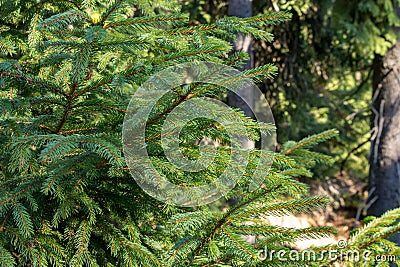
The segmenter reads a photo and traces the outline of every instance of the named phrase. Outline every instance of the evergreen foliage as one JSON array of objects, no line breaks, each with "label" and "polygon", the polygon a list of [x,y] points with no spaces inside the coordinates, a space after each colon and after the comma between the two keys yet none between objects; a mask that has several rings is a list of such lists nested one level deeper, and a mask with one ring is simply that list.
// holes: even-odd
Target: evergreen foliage
[{"label": "evergreen foliage", "polygon": [[[239,186],[227,197],[241,198],[238,203],[226,211],[215,211],[206,206],[194,208],[180,208],[156,201],[141,190],[130,175],[124,161],[121,140],[122,123],[130,97],[146,79],[161,69],[180,63],[205,60],[237,67],[246,56],[245,52],[228,55],[231,41],[238,31],[268,41],[273,40],[265,26],[288,20],[290,15],[284,12],[270,13],[246,19],[224,17],[213,24],[192,26],[188,22],[188,18],[179,12],[178,5],[165,1],[69,1],[71,9],[42,19],[33,14],[27,39],[31,48],[28,61],[17,58],[0,61],[1,102],[0,107],[0,266],[285,266],[321,266],[319,262],[287,262],[275,257],[271,260],[262,261],[257,258],[258,249],[266,245],[285,251],[294,240],[328,236],[336,231],[330,228],[291,229],[269,225],[262,219],[266,215],[282,215],[307,212],[327,205],[327,199],[320,196],[308,197],[308,187],[292,177],[311,176],[310,168],[317,164],[330,163],[331,157],[308,150],[313,146],[337,135],[337,131],[331,130],[308,137],[298,142],[287,142],[276,156],[262,186],[253,192],[247,192],[245,175],[239,182]],[[175,88],[175,92],[162,100],[149,118],[147,136],[149,156],[171,180],[178,178],[159,150],[160,140],[159,133],[164,117],[177,105],[191,97],[223,95],[220,87],[204,85]],[[350,244],[357,248],[385,249],[385,253],[397,253],[398,248],[383,239],[400,227],[397,219],[400,215],[398,210],[377,219],[356,234]],[[188,157],[196,158],[198,151],[192,140],[202,138],[201,129],[209,127],[205,134],[226,144],[224,131],[209,121],[201,120],[197,123],[190,124],[180,138]],[[260,80],[273,77],[277,69],[271,65],[265,65],[242,73],[240,77]],[[220,171],[216,165],[215,170],[191,178],[194,184],[217,177]],[[248,130],[245,134],[257,140],[257,131],[251,130],[257,123],[240,115]],[[254,150],[247,171],[250,175],[255,169],[258,153]],[[258,236],[256,244],[248,244],[243,240],[242,235]],[[229,164],[221,148],[221,169]],[[2,51],[12,55],[11,40]],[[0,1],[1,6],[13,5],[13,1]]]}]

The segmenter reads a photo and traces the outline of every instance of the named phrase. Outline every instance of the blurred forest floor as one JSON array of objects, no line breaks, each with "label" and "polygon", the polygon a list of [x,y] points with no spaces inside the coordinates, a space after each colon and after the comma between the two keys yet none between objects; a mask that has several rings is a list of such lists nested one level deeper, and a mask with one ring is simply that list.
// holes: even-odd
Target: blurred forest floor
[{"label": "blurred forest floor", "polygon": [[296,242],[296,247],[300,249],[305,249],[314,245],[324,245],[335,244],[340,240],[347,240],[352,230],[361,226],[360,220],[365,216],[364,205],[364,201],[367,197],[368,193],[366,189],[368,185],[357,178],[353,178],[345,172],[337,174],[334,178],[313,180],[310,184],[310,191],[311,195],[323,195],[328,196],[331,201],[330,205],[323,209],[307,214],[303,214],[280,217],[268,216],[266,219],[272,224],[289,227],[297,227],[301,228],[310,227],[314,227],[331,226],[337,229],[338,233],[330,238],[307,240]]}]

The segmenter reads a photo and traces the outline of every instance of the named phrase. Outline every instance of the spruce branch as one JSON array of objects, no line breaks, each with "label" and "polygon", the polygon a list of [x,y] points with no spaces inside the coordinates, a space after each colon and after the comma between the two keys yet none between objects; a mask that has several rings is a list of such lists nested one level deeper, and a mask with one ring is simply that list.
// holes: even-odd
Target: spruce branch
[{"label": "spruce branch", "polygon": [[233,207],[227,212],[224,215],[215,225],[209,233],[204,237],[203,237],[201,242],[192,253],[192,257],[190,263],[192,263],[195,258],[195,255],[199,254],[206,244],[217,234],[218,230],[222,227],[228,222],[229,222],[231,216],[237,211],[242,209],[246,206],[249,205],[254,202],[268,194],[282,187],[283,186],[279,184],[269,189],[265,190],[254,196],[249,198],[246,200],[237,204],[237,205]]},{"label": "spruce branch", "polygon": [[65,92],[60,88],[55,85],[49,83],[44,81],[39,80],[36,78],[31,77],[25,74],[17,74],[4,71],[0,71],[0,78],[3,76],[14,78],[24,82],[29,83],[36,84],[52,90],[64,96],[65,97],[69,97],[69,94]]},{"label": "spruce branch", "polygon": [[154,26],[162,26],[164,21],[165,22],[187,22],[188,18],[187,16],[179,15],[156,15],[158,16],[150,17],[143,17],[131,18],[120,21],[110,23],[103,26],[103,28],[107,29],[108,28],[114,28],[123,26],[136,25],[143,26],[147,24],[150,25],[154,24]]},{"label": "spruce branch", "polygon": [[83,12],[76,9],[71,10],[64,13],[55,15],[47,19],[40,23],[39,22],[39,27],[43,29],[47,29],[51,31],[58,30],[65,28],[68,24],[73,23],[82,19],[86,22],[91,23],[91,20],[89,16]]},{"label": "spruce branch", "polygon": [[300,141],[295,145],[287,149],[282,151],[281,154],[285,155],[289,155],[293,153],[298,149],[303,147],[306,148],[316,144],[324,141],[338,135],[338,131],[335,129],[331,129],[333,130],[328,130],[319,134],[313,135],[306,138]]},{"label": "spruce branch", "polygon": [[99,23],[99,24],[103,25],[107,19],[108,19],[110,15],[116,11],[123,2],[125,2],[125,0],[120,0],[113,4],[113,5],[106,13],[103,17]]}]

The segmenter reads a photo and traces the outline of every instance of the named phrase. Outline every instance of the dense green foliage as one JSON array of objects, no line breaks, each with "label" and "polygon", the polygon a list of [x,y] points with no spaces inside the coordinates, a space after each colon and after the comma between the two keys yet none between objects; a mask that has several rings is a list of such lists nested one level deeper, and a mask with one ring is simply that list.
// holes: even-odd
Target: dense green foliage
[{"label": "dense green foliage", "polygon": [[[295,266],[321,266],[320,262],[299,261],[288,262],[275,257],[262,261],[257,258],[258,250],[267,244],[277,250],[286,250],[295,240],[327,236],[335,232],[331,227],[295,229],[267,225],[263,219],[265,215],[281,215],[305,212],[327,205],[327,199],[320,196],[308,197],[308,187],[292,177],[311,177],[310,169],[317,164],[330,163],[331,157],[309,150],[312,146],[336,136],[338,131],[330,130],[305,138],[298,142],[290,141],[283,144],[280,153],[276,154],[262,186],[253,192],[248,192],[246,174],[239,181],[239,185],[228,197],[240,198],[238,203],[226,211],[216,211],[206,206],[194,208],[180,208],[156,201],[138,187],[125,164],[121,145],[121,129],[127,105],[137,88],[153,74],[162,69],[182,62],[211,61],[237,67],[246,56],[245,52],[229,55],[231,41],[237,32],[247,33],[266,42],[272,41],[272,36],[265,28],[290,19],[287,12],[273,12],[246,19],[223,17],[214,23],[194,26],[189,24],[188,17],[179,12],[179,6],[168,1],[119,1],[112,2],[100,1],[71,1],[69,8],[48,5],[56,14],[39,14],[44,11],[40,5],[35,8],[36,1],[11,2],[1,1],[1,6],[10,5],[9,9],[0,9],[8,13],[28,14],[25,20],[17,20],[2,36],[6,44],[0,64],[0,179],[0,266]],[[150,118],[147,138],[149,155],[156,162],[165,163],[163,171],[176,183],[200,183],[200,179],[184,180],[189,176],[177,176],[169,167],[164,156],[159,150],[159,131],[166,114],[177,105],[186,101],[191,97],[218,96],[224,93],[220,87],[196,84],[183,88],[176,88],[177,95],[160,102]],[[399,211],[393,211],[356,233],[348,246],[354,249],[370,249],[375,252],[398,253],[398,248],[384,238],[400,229],[398,220]],[[197,124],[190,125],[192,134],[179,136],[190,157],[196,157],[197,147],[194,139],[201,139],[204,135],[228,143],[224,138],[224,130],[210,121],[204,120]],[[258,81],[276,75],[276,67],[267,64],[245,72],[236,78],[250,78]],[[257,166],[259,151],[253,150],[247,170],[247,174],[270,166]],[[245,134],[257,140],[257,131],[251,130],[258,125],[249,118],[242,117],[249,130]],[[197,178],[212,179],[220,173],[216,170],[201,174]],[[241,235],[258,236],[256,244],[247,244]],[[230,165],[229,161],[221,156],[223,169]],[[322,248],[316,248],[316,253],[321,253]],[[29,36],[25,33],[29,24]],[[200,131],[209,127],[210,131]]]}]

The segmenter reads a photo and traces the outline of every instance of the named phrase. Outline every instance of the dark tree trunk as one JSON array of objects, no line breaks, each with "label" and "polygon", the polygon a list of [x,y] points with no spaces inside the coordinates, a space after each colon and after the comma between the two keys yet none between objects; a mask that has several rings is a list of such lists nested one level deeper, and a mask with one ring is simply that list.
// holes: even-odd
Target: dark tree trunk
[{"label": "dark tree trunk", "polygon": [[[238,97],[235,93],[230,93],[228,97],[228,104],[233,107],[240,108],[248,117],[253,117],[252,111],[255,105],[255,96],[253,91],[246,88],[242,88],[238,91],[243,98]],[[252,16],[252,0],[229,0],[228,15],[243,18]],[[251,69],[252,65],[252,46],[251,44],[252,40],[250,36],[242,34],[237,34],[237,40],[233,44],[235,51],[243,51],[248,53],[250,59],[242,66],[241,70]],[[254,142],[247,140],[243,140],[242,145],[243,148],[247,148],[249,149],[254,148]],[[248,105],[243,101],[244,98]]]},{"label": "dark tree trunk", "polygon": [[[229,0],[228,13],[229,16],[234,16],[242,18],[251,17],[252,15],[252,0]],[[244,51],[248,53],[250,58],[243,67],[243,69],[250,69],[252,64],[252,55],[251,48],[252,50],[251,41],[251,37],[247,35],[238,34],[236,42],[233,43],[235,51]]]},{"label": "dark tree trunk", "polygon": [[[391,209],[399,207],[400,201],[400,39],[387,53],[384,57],[376,55],[374,62],[372,113],[372,132],[370,162],[369,189],[371,193],[369,200],[375,200],[368,210],[368,215],[379,216]],[[400,245],[400,237],[398,234],[391,239]]]}]

